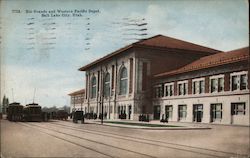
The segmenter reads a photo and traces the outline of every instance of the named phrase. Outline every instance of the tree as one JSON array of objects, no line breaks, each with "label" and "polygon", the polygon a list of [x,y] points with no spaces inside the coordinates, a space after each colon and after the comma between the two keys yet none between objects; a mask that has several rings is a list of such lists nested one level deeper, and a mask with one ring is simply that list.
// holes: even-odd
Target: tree
[{"label": "tree", "polygon": [[6,114],[6,110],[9,105],[9,99],[4,95],[2,102],[2,113],[5,114]]}]

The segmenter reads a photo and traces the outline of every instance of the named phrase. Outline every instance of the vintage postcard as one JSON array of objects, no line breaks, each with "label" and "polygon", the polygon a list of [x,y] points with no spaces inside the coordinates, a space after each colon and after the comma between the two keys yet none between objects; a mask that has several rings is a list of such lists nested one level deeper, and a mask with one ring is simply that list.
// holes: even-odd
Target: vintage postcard
[{"label": "vintage postcard", "polygon": [[249,115],[250,111],[249,91],[250,87],[249,58],[249,0],[137,0],[131,1],[115,0],[0,0],[0,82],[1,154],[2,158],[21,157],[87,157],[119,157],[123,158],[146,157],[172,158],[235,157],[246,158],[250,156],[250,119]]}]

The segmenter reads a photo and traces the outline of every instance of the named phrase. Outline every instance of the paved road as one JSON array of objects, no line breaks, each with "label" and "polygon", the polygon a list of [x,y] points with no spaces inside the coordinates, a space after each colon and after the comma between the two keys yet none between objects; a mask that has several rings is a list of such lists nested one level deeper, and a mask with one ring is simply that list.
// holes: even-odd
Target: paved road
[{"label": "paved road", "polygon": [[94,124],[74,124],[68,121],[39,122],[27,123],[18,122],[18,123],[1,120],[1,151],[2,157],[86,157],[127,157],[125,158],[137,157],[195,157],[199,158],[204,157],[246,157],[250,155],[249,150],[249,127],[219,126],[212,126],[212,129],[206,130],[156,130],[134,129],[115,127],[105,126]]}]

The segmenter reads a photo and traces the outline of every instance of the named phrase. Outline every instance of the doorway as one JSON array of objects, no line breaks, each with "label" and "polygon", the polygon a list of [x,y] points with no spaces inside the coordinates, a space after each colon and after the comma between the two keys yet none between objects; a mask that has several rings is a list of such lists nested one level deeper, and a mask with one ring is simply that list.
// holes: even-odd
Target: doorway
[{"label": "doorway", "polygon": [[156,105],[158,106],[154,106],[154,120],[160,120],[160,105]]},{"label": "doorway", "polygon": [[193,121],[196,122],[202,122],[203,114],[203,105],[201,104],[194,104],[193,107]]}]

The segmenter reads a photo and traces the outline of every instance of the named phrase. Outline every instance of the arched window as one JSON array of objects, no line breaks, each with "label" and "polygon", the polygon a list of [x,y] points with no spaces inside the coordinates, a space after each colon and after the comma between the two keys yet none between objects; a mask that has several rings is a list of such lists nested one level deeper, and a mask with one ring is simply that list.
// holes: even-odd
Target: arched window
[{"label": "arched window", "polygon": [[104,95],[105,97],[110,96],[110,74],[108,73],[107,72],[104,78]]},{"label": "arched window", "polygon": [[126,94],[127,92],[127,85],[128,79],[127,70],[124,66],[120,71],[120,78],[119,79],[120,83],[119,88],[119,94],[122,95]]},{"label": "arched window", "polygon": [[94,75],[91,80],[91,98],[96,98],[96,78]]}]

